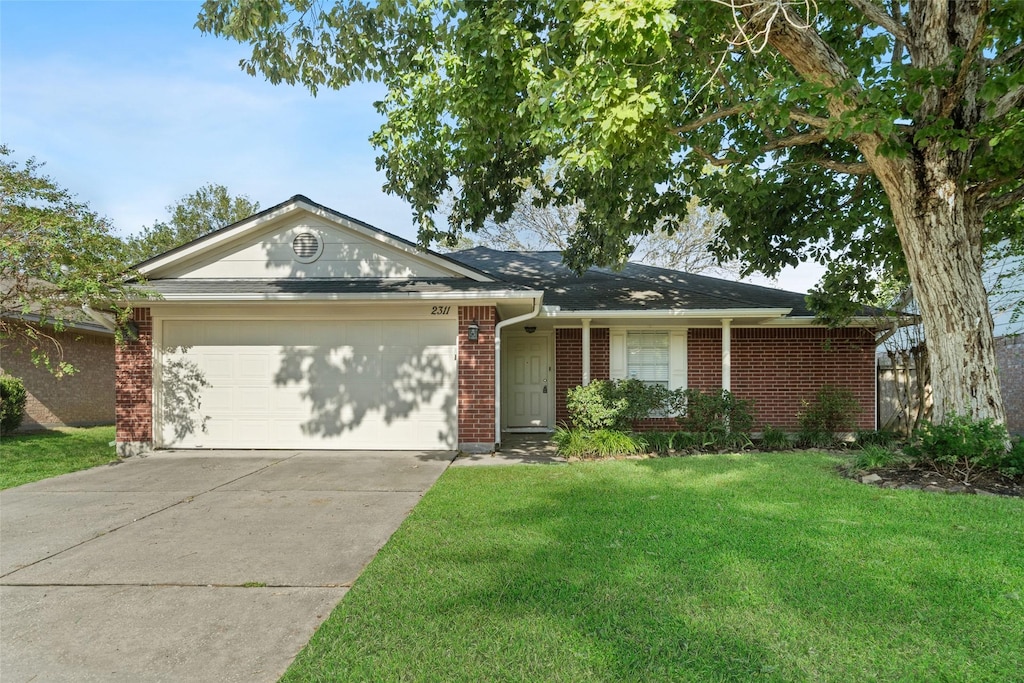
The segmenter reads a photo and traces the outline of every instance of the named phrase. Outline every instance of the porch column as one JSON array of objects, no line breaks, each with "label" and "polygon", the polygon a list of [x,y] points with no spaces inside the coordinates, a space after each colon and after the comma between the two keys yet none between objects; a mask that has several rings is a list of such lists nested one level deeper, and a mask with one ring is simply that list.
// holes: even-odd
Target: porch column
[{"label": "porch column", "polygon": [[722,390],[731,391],[731,319],[722,318],[722,343],[721,347],[722,355]]},{"label": "porch column", "polygon": [[590,344],[590,319],[582,319],[582,386],[590,385],[591,377]]}]

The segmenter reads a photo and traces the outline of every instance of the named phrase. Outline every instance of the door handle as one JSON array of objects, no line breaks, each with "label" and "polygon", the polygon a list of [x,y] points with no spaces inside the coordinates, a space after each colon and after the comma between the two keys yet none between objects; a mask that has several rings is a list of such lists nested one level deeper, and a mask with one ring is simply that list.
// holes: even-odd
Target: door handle
[{"label": "door handle", "polygon": [[542,389],[542,393],[545,394],[549,393],[548,392],[548,386],[549,385],[545,384]]}]

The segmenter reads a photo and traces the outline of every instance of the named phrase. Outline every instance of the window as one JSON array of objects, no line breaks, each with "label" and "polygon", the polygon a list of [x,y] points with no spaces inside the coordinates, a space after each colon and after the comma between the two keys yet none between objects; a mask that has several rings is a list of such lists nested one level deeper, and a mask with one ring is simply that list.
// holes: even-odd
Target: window
[{"label": "window", "polygon": [[638,379],[649,385],[657,384],[668,388],[670,379],[669,352],[669,333],[664,331],[631,331],[626,334],[626,377]]}]

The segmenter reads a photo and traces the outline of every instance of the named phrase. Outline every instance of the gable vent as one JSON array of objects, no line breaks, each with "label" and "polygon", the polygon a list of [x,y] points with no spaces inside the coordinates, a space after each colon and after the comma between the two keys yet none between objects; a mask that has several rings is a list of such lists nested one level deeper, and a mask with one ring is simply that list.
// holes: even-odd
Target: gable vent
[{"label": "gable vent", "polygon": [[309,263],[314,261],[321,255],[323,247],[322,241],[316,234],[308,232],[304,232],[295,236],[292,245],[293,251],[298,261],[305,263]]}]

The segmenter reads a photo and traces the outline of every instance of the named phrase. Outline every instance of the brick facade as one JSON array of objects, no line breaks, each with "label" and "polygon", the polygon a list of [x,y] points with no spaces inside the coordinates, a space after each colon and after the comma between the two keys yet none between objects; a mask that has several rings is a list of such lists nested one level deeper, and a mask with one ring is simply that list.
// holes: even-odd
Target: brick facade
[{"label": "brick facade", "polygon": [[1005,336],[997,339],[995,344],[996,356],[1000,374],[1000,386],[1007,418],[1007,427],[1011,434],[1024,434],[1024,337],[1016,336]]},{"label": "brick facade", "polygon": [[731,339],[731,384],[733,393],[740,398],[753,399],[756,418],[755,430],[767,425],[788,430],[796,430],[803,401],[811,399],[822,385],[832,385],[850,389],[861,407],[857,420],[857,428],[869,430],[875,428],[875,394],[874,335],[868,330],[856,328],[829,329],[821,328],[733,328]]},{"label": "brick facade", "polygon": [[[495,306],[460,306],[458,316],[458,441],[462,450],[490,450],[496,442],[495,425],[495,328],[497,321]],[[475,320],[480,328],[478,342],[468,341],[468,327]]]},{"label": "brick facade", "polygon": [[153,325],[149,308],[136,308],[133,312],[133,319],[138,329],[138,339],[128,340],[116,349],[115,409],[116,419],[116,439],[120,453],[129,454],[149,447],[153,441]]},{"label": "brick facade", "polygon": [[[755,430],[767,425],[789,430],[797,428],[803,400],[812,399],[817,389],[826,384],[850,388],[862,408],[857,420],[859,429],[874,429],[875,394],[874,337],[870,331],[854,328],[833,330],[817,328],[733,328],[731,332],[731,388],[736,397],[753,400],[756,419]],[[721,388],[722,368],[722,330],[718,328],[691,328],[687,334],[687,386],[705,391],[716,391]],[[582,378],[582,329],[556,329],[556,421],[561,424],[570,423],[565,401],[568,390],[579,385]],[[610,347],[608,329],[591,329],[591,379],[608,379]],[[650,419],[636,425],[642,429],[673,429],[676,423],[670,419]]]},{"label": "brick facade", "polygon": [[[582,329],[559,328],[555,330],[555,378],[556,424],[569,424],[569,418],[566,406],[566,395],[568,390],[580,385],[582,381]],[[610,336],[608,328],[591,328],[590,333],[591,340],[590,344],[591,380],[610,379]]]},{"label": "brick facade", "polygon": [[20,431],[27,431],[67,426],[88,426],[114,423],[115,415],[114,383],[115,347],[113,335],[83,330],[67,330],[51,333],[62,352],[61,360],[71,364],[76,372],[58,378],[44,367],[38,367],[32,363],[32,345],[20,336],[5,340],[0,356],[0,373],[23,379],[27,394],[25,414]]}]

